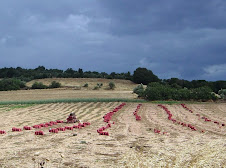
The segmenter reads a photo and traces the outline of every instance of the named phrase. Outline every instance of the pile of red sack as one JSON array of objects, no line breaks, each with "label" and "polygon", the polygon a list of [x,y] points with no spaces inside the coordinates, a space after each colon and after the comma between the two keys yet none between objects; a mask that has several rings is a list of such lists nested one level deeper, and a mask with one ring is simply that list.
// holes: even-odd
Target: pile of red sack
[{"label": "pile of red sack", "polygon": [[44,135],[44,132],[42,131],[35,131],[35,135]]},{"label": "pile of red sack", "polygon": [[13,127],[12,130],[14,132],[21,132],[22,130],[23,129]]},{"label": "pile of red sack", "polygon": [[143,104],[138,104],[137,108],[136,109],[133,113],[134,114],[137,121],[140,120],[141,120],[141,115],[140,117],[137,113],[142,105]]},{"label": "pile of red sack", "polygon": [[24,126],[23,129],[26,130],[31,130],[32,128],[28,126]]},{"label": "pile of red sack", "polygon": [[6,134],[6,131],[2,130],[0,130],[0,134]]}]

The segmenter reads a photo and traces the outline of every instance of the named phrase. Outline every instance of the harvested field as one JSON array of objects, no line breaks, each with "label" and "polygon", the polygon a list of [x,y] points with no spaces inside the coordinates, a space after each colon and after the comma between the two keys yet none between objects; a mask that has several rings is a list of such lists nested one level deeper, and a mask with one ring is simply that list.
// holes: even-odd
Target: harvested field
[{"label": "harvested field", "polygon": [[[62,87],[79,89],[84,90],[91,90],[98,84],[96,83],[101,83],[104,85],[99,89],[102,90],[108,90],[109,88],[109,82],[114,82],[116,86],[115,90],[118,91],[131,91],[138,85],[129,80],[113,79],[92,78],[47,78],[45,79],[39,79],[31,81],[26,84],[27,86],[31,87],[34,82],[41,82],[45,85],[50,85],[52,81],[55,81],[61,83]],[[89,87],[83,87],[87,82],[88,86]]]},{"label": "harvested field", "polygon": [[[108,79],[83,78],[82,78],[50,78],[44,79],[35,80],[31,81],[26,84],[27,86],[31,87],[34,82],[41,82],[46,85],[50,85],[52,81],[56,81],[62,83],[62,88],[52,89],[21,90],[15,91],[0,91],[0,101],[26,101],[43,100],[62,99],[66,99],[89,98],[115,98],[132,99],[137,98],[137,94],[133,94],[133,89],[138,85],[128,80],[122,80],[116,79],[112,80]],[[108,85],[111,80],[115,83],[116,87],[114,90],[109,90]],[[92,90],[97,84],[102,82],[103,86],[97,90]],[[88,88],[82,86],[86,83],[88,83]]]},{"label": "harvested field", "polygon": [[79,90],[67,89],[39,89],[35,90],[28,90],[8,91],[1,91],[0,94],[0,101],[23,101],[42,100],[62,99],[67,99],[86,98],[119,98],[132,99],[137,98],[137,95],[132,93],[132,91],[118,91],[104,90],[100,91],[96,90],[92,91]]},{"label": "harvested field", "polygon": [[[103,120],[103,116],[117,107],[122,103],[118,102],[98,103],[63,103],[32,105],[23,106],[3,105],[0,106],[0,118],[1,116],[0,130],[5,130],[7,134],[0,134],[0,167],[14,168],[23,167],[38,167],[38,163],[42,161],[46,161],[46,167],[52,168],[83,167],[166,167],[213,167],[220,168],[226,166],[226,127],[221,125],[226,123],[226,103],[218,103],[188,104],[186,105],[191,111],[184,108],[179,104],[175,105],[163,105],[169,110],[176,122],[169,120],[166,111],[156,104],[147,103],[143,103],[137,111],[137,115],[141,116],[141,120],[137,121],[133,113],[137,109],[138,103],[128,103],[112,115],[110,122],[112,126],[104,130],[109,133],[109,136],[101,135],[97,134],[97,129],[107,125]],[[45,135],[35,135],[35,129],[18,132],[11,132],[12,127],[23,128],[23,126],[32,126],[36,124],[45,123],[50,121],[65,120],[70,112],[75,112],[78,119],[82,122],[89,122],[92,124],[83,128],[63,131],[59,131],[59,133],[49,133],[49,128],[69,126],[75,125],[71,123],[63,123],[39,129],[43,131]],[[178,123],[181,122],[192,125],[197,129],[195,131]],[[212,121],[205,121],[202,117],[210,119]],[[214,123],[216,120],[220,124]]]}]

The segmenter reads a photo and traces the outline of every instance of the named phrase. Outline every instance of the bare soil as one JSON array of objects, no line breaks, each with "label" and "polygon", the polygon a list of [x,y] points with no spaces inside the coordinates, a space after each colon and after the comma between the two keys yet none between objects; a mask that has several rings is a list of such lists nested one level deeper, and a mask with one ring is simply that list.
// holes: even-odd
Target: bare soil
[{"label": "bare soil", "polygon": [[[103,120],[103,116],[122,103],[118,102],[111,102],[109,103],[62,103],[35,105],[24,108],[14,108],[10,105],[0,106],[0,130],[5,130],[7,134],[0,135],[0,167],[9,168],[16,168],[20,167],[29,168],[37,168],[39,163],[44,160],[46,163],[44,167],[52,168],[83,167],[97,168],[102,167],[166,167],[170,168],[175,167],[213,167],[217,168],[225,167],[226,163],[226,127],[220,124],[226,123],[226,103],[218,103],[188,104],[187,106],[194,112],[192,113],[185,109],[180,105],[165,105],[171,112],[178,121],[194,125],[198,131],[193,131],[189,128],[178,124],[168,120],[166,112],[155,104],[143,103],[138,113],[141,117],[141,121],[136,121],[133,114],[138,104],[136,103],[127,103],[123,108],[113,115],[111,122],[115,122],[112,127],[107,129],[109,136],[98,135],[97,129],[107,125]],[[27,125],[30,126],[59,119],[64,121],[71,112],[75,112],[78,119],[83,122],[88,121],[91,125],[81,129],[75,129],[71,131],[60,132],[56,134],[48,132],[49,127],[40,129],[46,134],[43,136],[34,135],[35,129],[29,131],[15,132],[11,131],[12,127],[22,128]],[[206,122],[195,114],[206,117],[214,121],[218,121],[219,125],[213,122]],[[55,127],[72,126],[73,124],[62,123],[51,127]],[[154,129],[160,130],[160,134],[154,133]],[[73,136],[76,132],[77,136]]]}]

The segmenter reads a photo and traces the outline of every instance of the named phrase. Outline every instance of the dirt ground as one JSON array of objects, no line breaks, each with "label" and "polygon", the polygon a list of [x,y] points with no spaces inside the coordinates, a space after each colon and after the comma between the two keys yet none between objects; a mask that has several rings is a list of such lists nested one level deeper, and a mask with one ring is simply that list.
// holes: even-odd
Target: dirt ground
[{"label": "dirt ground", "polygon": [[[169,120],[165,111],[156,104],[147,103],[143,103],[137,114],[141,116],[141,120],[137,122],[133,114],[138,104],[136,103],[128,103],[120,110],[113,115],[111,127],[107,129],[109,136],[99,135],[97,129],[108,124],[103,121],[103,116],[122,103],[118,102],[112,102],[108,103],[61,103],[34,105],[27,107],[20,108],[12,105],[0,105],[0,130],[5,130],[7,134],[0,134],[0,167],[9,168],[16,168],[20,167],[27,168],[37,168],[40,161],[46,161],[45,168],[90,167],[90,168],[109,167],[166,167],[170,168],[175,167],[201,167],[205,168],[210,167],[221,168],[226,166],[226,127],[221,125],[226,123],[226,103],[218,103],[187,104],[186,106],[194,112],[192,113],[185,109],[180,105],[165,105],[170,111],[176,120],[182,122],[195,126],[198,131],[193,131],[189,128],[173,122]],[[34,126],[32,125],[58,120],[65,120],[70,112],[75,112],[78,119],[82,122],[90,122],[91,125],[81,129],[68,130],[64,132],[54,133],[48,133],[49,127],[42,129],[46,135],[34,135],[35,129],[19,132],[11,132],[12,127],[24,128],[22,126]],[[74,124],[61,123],[50,128],[56,127],[73,126]],[[211,122],[207,122],[201,117],[211,118]],[[155,129],[161,130],[159,134],[154,132]],[[218,121],[219,125],[213,122]]]}]

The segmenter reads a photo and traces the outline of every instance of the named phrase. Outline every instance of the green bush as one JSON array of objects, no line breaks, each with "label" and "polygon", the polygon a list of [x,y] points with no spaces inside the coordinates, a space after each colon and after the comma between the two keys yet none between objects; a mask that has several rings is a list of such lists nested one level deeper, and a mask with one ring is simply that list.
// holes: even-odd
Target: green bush
[{"label": "green bush", "polygon": [[100,87],[96,86],[92,89],[94,90],[98,90],[99,88]]},{"label": "green bush", "polygon": [[226,99],[226,89],[222,89],[218,91],[219,96],[220,94],[221,99]]},{"label": "green bush", "polygon": [[97,87],[101,88],[103,85],[103,83],[97,83]]},{"label": "green bush", "polygon": [[82,86],[84,87],[88,87],[88,83],[86,83]]},{"label": "green bush", "polygon": [[36,82],[32,85],[32,89],[44,89],[49,88],[41,82]]},{"label": "green bush", "polygon": [[133,89],[133,93],[135,93],[139,96],[137,97],[143,97],[144,95],[144,89],[143,84],[140,84]]},{"label": "green bush", "polygon": [[109,86],[111,90],[112,88],[112,90],[116,87],[114,82],[109,82]]},{"label": "green bush", "polygon": [[195,100],[200,100],[205,101],[209,100],[213,99],[211,100],[215,100],[217,99],[216,96],[211,93],[212,91],[209,87],[203,86],[205,87],[201,87],[193,89],[192,90],[191,98]]},{"label": "green bush", "polygon": [[210,88],[206,87],[202,87],[190,90],[185,88],[184,89],[180,89],[172,88],[171,86],[167,85],[162,85],[158,83],[150,83],[144,92],[143,98],[144,97],[148,100],[152,100],[150,101],[157,100],[171,100],[169,99],[176,100],[199,100],[203,101],[212,100],[216,100],[217,98],[212,92]]},{"label": "green bush", "polygon": [[49,88],[60,88],[61,86],[61,84],[59,82],[53,81],[52,82],[49,86]]},{"label": "green bush", "polygon": [[6,79],[0,80],[0,91],[16,90],[18,90],[22,88],[25,88],[26,87],[24,82],[23,82],[20,80],[12,78],[13,79]]}]

